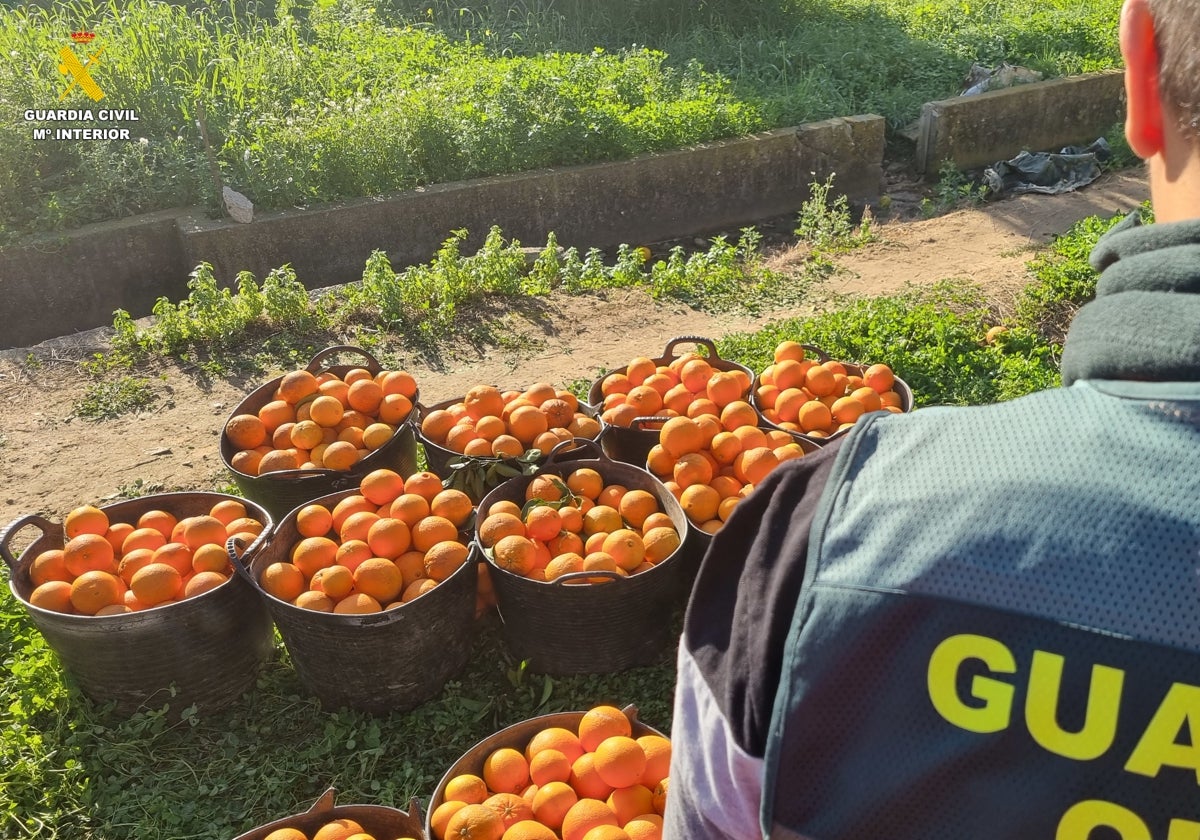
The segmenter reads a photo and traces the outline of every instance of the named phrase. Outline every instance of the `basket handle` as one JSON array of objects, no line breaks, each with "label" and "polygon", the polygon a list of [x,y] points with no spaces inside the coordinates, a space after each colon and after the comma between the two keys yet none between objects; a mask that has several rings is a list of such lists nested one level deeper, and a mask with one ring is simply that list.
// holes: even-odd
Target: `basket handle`
[{"label": "basket handle", "polygon": [[631,419],[629,428],[633,429],[642,430],[644,425],[653,422],[664,423],[673,418],[665,416],[640,416]]},{"label": "basket handle", "polygon": [[829,361],[831,357],[820,348],[814,345],[805,343],[801,343],[801,347],[817,356],[819,363],[823,363]]},{"label": "basket handle", "polygon": [[225,547],[228,557],[235,571],[253,586],[257,585],[242,559],[250,547],[262,537],[262,535],[248,546],[243,545],[243,541],[237,535],[228,537]]},{"label": "basket handle", "polygon": [[374,356],[364,349],[351,345],[334,345],[317,352],[311,359],[306,368],[310,373],[317,373],[320,369],[323,362],[328,358],[343,352],[361,355],[368,361],[368,369],[372,369],[373,374],[382,369],[382,365]]},{"label": "basket handle", "polygon": [[628,704],[621,709],[622,713],[629,719],[631,724],[637,723],[637,720],[639,711],[637,706],[634,704]]},{"label": "basket handle", "polygon": [[18,531],[29,525],[35,525],[45,536],[56,527],[53,523],[41,516],[34,514],[30,514],[19,518],[13,521],[0,532],[0,555],[13,572],[17,571],[17,560],[11,552],[9,546],[12,539]]},{"label": "basket handle", "polygon": [[327,814],[333,810],[337,791],[335,787],[331,787],[326,790],[310,808],[306,813],[307,815],[322,814]]},{"label": "basket handle", "polygon": [[618,573],[605,570],[568,572],[549,582],[554,585],[563,585],[575,580],[589,579],[599,577],[604,577],[614,580],[620,580],[625,578]]},{"label": "basket handle", "polygon": [[675,337],[669,340],[664,350],[663,357],[674,357],[676,346],[683,344],[694,344],[702,346],[707,350],[709,359],[720,359],[718,352],[712,339],[700,336],[683,335]]},{"label": "basket handle", "polygon": [[332,482],[332,486],[328,492],[332,493],[358,486],[358,481],[354,480],[346,471],[323,468],[307,469],[279,470],[261,474],[257,477],[268,477],[305,482],[323,478]]},{"label": "basket handle", "polygon": [[556,463],[560,453],[573,452],[580,448],[592,450],[598,459],[609,460],[600,446],[594,439],[576,437],[569,441],[561,441],[551,449],[546,458],[544,467]]}]

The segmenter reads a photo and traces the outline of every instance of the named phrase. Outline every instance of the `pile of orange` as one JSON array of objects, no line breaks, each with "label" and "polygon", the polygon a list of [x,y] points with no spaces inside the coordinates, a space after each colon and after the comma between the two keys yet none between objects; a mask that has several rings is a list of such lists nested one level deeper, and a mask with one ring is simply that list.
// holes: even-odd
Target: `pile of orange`
[{"label": "pile of orange", "polygon": [[[321,826],[311,837],[300,829],[288,827],[278,829],[269,833],[263,840],[376,840],[376,836],[364,830],[363,826],[355,820],[347,818],[339,818],[330,821]],[[386,838],[380,837],[378,840],[415,840],[410,837],[392,839],[390,835]]]},{"label": "pile of orange", "polygon": [[437,445],[458,453],[478,457],[518,457],[531,448],[548,452],[561,442],[578,438],[594,438],[600,433],[600,422],[580,411],[577,398],[571,393],[546,383],[538,383],[522,391],[512,390],[502,391],[492,386],[481,385],[470,388],[461,401],[428,412],[422,417],[421,431],[424,438]]},{"label": "pile of orange", "polygon": [[536,476],[526,488],[524,508],[511,501],[498,501],[489,508],[478,526],[479,541],[499,568],[533,580],[550,581],[573,572],[608,572],[591,578],[572,579],[571,583],[600,583],[613,581],[613,575],[628,576],[648,570],[669,557],[679,546],[682,538],[651,492],[608,483],[592,468],[580,468],[570,473],[565,481],[549,473]]},{"label": "pile of orange", "polygon": [[730,402],[747,399],[752,383],[744,371],[737,369],[722,371],[712,367],[704,357],[696,353],[686,353],[674,359],[667,365],[658,365],[648,357],[633,358],[623,371],[611,373],[601,380],[600,391],[603,398],[601,418],[611,425],[629,427],[635,417],[667,416],[697,416],[701,414],[717,414]]},{"label": "pile of orange", "polygon": [[226,582],[232,572],[224,544],[233,535],[250,542],[262,532],[264,524],[249,516],[243,503],[231,498],[214,504],[208,514],[179,518],[164,510],[151,510],[141,515],[136,522],[111,522],[104,510],[86,504],[71,511],[64,520],[65,547],[44,551],[34,558],[28,570],[34,587],[28,600],[32,605],[56,612],[98,616],[133,612],[169,604],[207,592]]},{"label": "pile of orange", "polygon": [[690,521],[706,532],[713,533],[724,523],[740,499],[746,497],[779,463],[804,456],[804,450],[790,432],[759,428],[757,412],[748,402],[737,401],[726,406],[719,416],[675,417],[667,421],[659,432],[659,442],[648,452],[647,467],[679,501]]},{"label": "pile of orange", "polygon": [[366,368],[352,368],[341,377],[328,371],[316,375],[305,369],[291,371],[282,377],[273,398],[255,414],[241,413],[228,419],[223,433],[235,451],[229,463],[234,470],[253,476],[280,470],[307,469],[348,470],[367,455],[387,443],[410,414],[417,395],[416,380],[406,371],[381,370],[373,376]]},{"label": "pile of orange", "polygon": [[630,720],[614,706],[596,706],[583,715],[577,728],[549,727],[539,730],[521,750],[507,746],[493,751],[484,759],[480,775],[462,773],[448,780],[442,793],[442,803],[431,813],[430,824],[437,840],[661,840],[671,752],[670,740],[657,734],[633,738]]},{"label": "pile of orange", "polygon": [[443,489],[440,477],[428,472],[417,472],[406,479],[388,468],[370,472],[360,481],[359,492],[342,498],[332,509],[315,502],[297,510],[294,524],[301,538],[291,547],[289,561],[272,562],[260,574],[260,584],[266,593],[303,609],[346,614],[376,613],[414,600],[447,579],[467,561],[469,550],[459,533],[473,522],[474,505],[461,490]]},{"label": "pile of orange", "polygon": [[882,410],[902,413],[902,398],[893,388],[895,381],[893,371],[886,364],[875,364],[864,368],[832,360],[821,362],[805,358],[805,348],[795,341],[783,341],[774,351],[774,363],[761,372],[754,399],[767,420],[781,428],[802,433],[810,437],[822,438],[847,429],[866,413]]}]

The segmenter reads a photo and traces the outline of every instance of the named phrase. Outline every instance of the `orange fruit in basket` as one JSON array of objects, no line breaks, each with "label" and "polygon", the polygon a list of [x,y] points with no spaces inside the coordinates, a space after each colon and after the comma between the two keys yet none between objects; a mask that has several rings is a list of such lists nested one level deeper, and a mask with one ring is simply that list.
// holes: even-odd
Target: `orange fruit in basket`
[{"label": "orange fruit in basket", "polygon": [[216,588],[228,580],[227,576],[219,572],[213,571],[203,571],[195,574],[185,583],[183,594],[184,599],[194,597]]},{"label": "orange fruit in basket", "polygon": [[306,579],[310,579],[319,569],[332,565],[335,561],[339,547],[337,543],[326,537],[310,537],[305,538],[294,545],[290,557],[291,563],[302,572]]},{"label": "orange fruit in basket", "polygon": [[525,517],[525,527],[528,537],[546,542],[558,535],[562,528],[562,519],[557,509],[546,505],[538,505],[530,510]]},{"label": "orange fruit in basket", "polygon": [[362,592],[356,592],[336,601],[333,612],[339,614],[367,614],[381,612],[383,608],[381,602],[371,596]]},{"label": "orange fruit in basket", "polygon": [[445,836],[454,840],[501,840],[504,832],[504,826],[498,814],[490,808],[482,804],[467,804],[452,815],[447,823]]},{"label": "orange fruit in basket", "polygon": [[273,831],[264,838],[264,840],[308,840],[307,836],[304,832],[294,828],[286,827]]},{"label": "orange fruit in basket", "polygon": [[302,537],[315,537],[327,535],[332,528],[333,522],[332,515],[328,508],[318,504],[310,504],[300,509],[295,518],[296,529]]},{"label": "orange fruit in basket", "polygon": [[530,501],[537,499],[548,502],[559,501],[565,496],[562,487],[564,482],[557,476],[546,474],[542,474],[534,477],[526,487],[525,500]]},{"label": "orange fruit in basket", "polygon": [[36,607],[54,612],[71,613],[75,612],[71,600],[71,584],[65,581],[52,580],[39,585],[32,591],[29,597],[29,603]]},{"label": "orange fruit in basket", "polygon": [[630,840],[629,835],[620,827],[613,825],[599,825],[591,829],[584,834],[583,840]]},{"label": "orange fruit in basket", "polygon": [[662,840],[662,817],[652,812],[640,815],[626,823],[622,826],[631,840]]},{"label": "orange fruit in basket", "polygon": [[351,495],[342,499],[336,504],[331,512],[331,517],[333,530],[340,532],[346,520],[355,513],[362,512],[377,513],[376,506],[362,495]]},{"label": "orange fruit in basket", "polygon": [[779,343],[774,350],[774,361],[777,363],[786,359],[798,361],[804,360],[806,351],[800,343],[790,340],[786,340]]},{"label": "orange fruit in basket", "polygon": [[363,827],[357,821],[347,818],[339,818],[327,822],[314,833],[312,840],[348,840],[352,835],[363,833]]},{"label": "orange fruit in basket", "polygon": [[431,513],[429,503],[424,497],[414,493],[405,492],[396,498],[391,504],[388,512],[391,518],[399,519],[407,524],[410,528]]},{"label": "orange fruit in basket", "polygon": [[373,557],[361,562],[353,573],[355,587],[357,591],[372,597],[381,603],[389,603],[401,593],[403,585],[403,575],[395,563],[388,559]]},{"label": "orange fruit in basket", "polygon": [[887,364],[873,364],[866,368],[862,376],[864,383],[878,393],[882,394],[893,389],[895,382],[894,372]]},{"label": "orange fruit in basket", "polygon": [[666,799],[668,794],[669,782],[669,777],[665,777],[654,787],[654,796],[653,800],[655,812],[661,816],[665,812]]},{"label": "orange fruit in basket", "polygon": [[30,577],[35,586],[51,581],[60,581],[69,583],[73,577],[66,568],[64,553],[61,549],[52,549],[42,552],[36,556],[30,565],[29,570]]},{"label": "orange fruit in basket", "polygon": [[272,596],[289,603],[295,600],[306,588],[305,576],[297,567],[290,563],[276,562],[269,565],[264,569],[260,578],[260,582],[264,590]]},{"label": "orange fruit in basket", "polygon": [[599,743],[594,753],[594,766],[597,773],[604,782],[616,789],[625,788],[639,783],[645,769],[646,761],[645,753],[641,745],[630,736],[612,736]]},{"label": "orange fruit in basket", "polygon": [[704,446],[704,432],[694,419],[686,417],[673,417],[665,422],[659,432],[659,443],[672,458],[678,458],[686,454],[698,452]]},{"label": "orange fruit in basket", "polygon": [[359,459],[358,448],[352,443],[346,441],[338,440],[328,445],[322,456],[324,468],[335,470],[349,470]]},{"label": "orange fruit in basket", "polygon": [[408,585],[403,591],[401,599],[401,603],[407,603],[430,591],[437,586],[437,582],[428,578],[421,578]]},{"label": "orange fruit in basket", "polygon": [[487,516],[480,524],[478,530],[480,543],[486,548],[491,548],[502,538],[508,536],[525,536],[525,527],[519,517],[509,513],[500,513]]},{"label": "orange fruit in basket", "polygon": [[441,479],[432,472],[425,471],[413,474],[406,479],[404,485],[404,492],[408,494],[415,494],[423,497],[427,502],[431,502],[434,497],[443,489]]},{"label": "orange fruit in basket", "polygon": [[516,535],[510,535],[500,539],[493,547],[493,560],[498,567],[517,575],[526,576],[533,570],[536,560],[536,549],[534,543],[525,537]]},{"label": "orange fruit in basket", "polygon": [[150,563],[132,575],[129,587],[138,601],[148,606],[153,606],[178,598],[183,589],[183,578],[174,567],[161,563]]},{"label": "orange fruit in basket", "polygon": [[671,757],[671,744],[670,739],[654,734],[641,736],[635,740],[641,746],[646,757],[646,765],[639,783],[652,789],[661,781],[668,776]]},{"label": "orange fruit in basket", "polygon": [[505,406],[505,401],[500,391],[495,387],[484,385],[480,385],[471,387],[466,393],[462,401],[467,416],[477,420],[484,416],[500,416]]},{"label": "orange fruit in basket", "polygon": [[238,519],[248,517],[248,513],[243,503],[234,499],[227,499],[216,503],[209,511],[209,515],[217,519],[227,526],[232,522]]},{"label": "orange fruit in basket", "polygon": [[527,446],[531,445],[537,437],[548,430],[549,426],[546,417],[536,406],[521,406],[513,411],[508,420],[510,434]]},{"label": "orange fruit in basket", "polygon": [[436,840],[444,840],[447,836],[446,831],[450,818],[459,810],[469,804],[480,804],[445,798],[441,805],[436,808],[430,816],[429,821]]},{"label": "orange fruit in basket", "polygon": [[738,456],[734,463],[735,476],[740,480],[751,485],[757,485],[779,464],[778,458],[771,449],[764,447],[759,447],[745,451]]},{"label": "orange fruit in basket", "polygon": [[558,836],[552,830],[541,823],[534,820],[522,820],[512,825],[503,836],[503,840],[558,840]]},{"label": "orange fruit in basket", "polygon": [[487,798],[482,804],[494,811],[500,819],[505,830],[520,821],[533,819],[533,812],[531,806],[521,796],[514,793],[497,793]]},{"label": "orange fruit in basket", "polygon": [[415,549],[422,551],[427,551],[434,545],[440,542],[457,539],[458,530],[453,523],[443,517],[431,514],[418,522],[411,530],[412,534],[412,544]]},{"label": "orange fruit in basket", "polygon": [[385,395],[400,394],[412,400],[416,397],[418,388],[415,378],[409,373],[405,371],[388,371],[382,378],[380,383]]},{"label": "orange fruit in basket", "polygon": [[309,586],[312,590],[323,592],[336,602],[350,594],[355,584],[354,575],[347,567],[335,564],[319,570],[312,576]]},{"label": "orange fruit in basket", "polygon": [[482,778],[474,774],[461,774],[454,777],[447,782],[443,792],[443,801],[457,800],[467,804],[480,804],[490,795],[486,784]]},{"label": "orange fruit in basket", "polygon": [[144,548],[130,550],[123,555],[118,565],[118,574],[128,585],[137,571],[154,561],[154,551]]},{"label": "orange fruit in basket", "polygon": [[544,567],[543,574],[546,581],[551,581],[568,574],[584,571],[584,559],[577,553],[565,553],[554,557]]},{"label": "orange fruit in basket", "polygon": [[289,404],[294,405],[310,395],[317,393],[319,385],[314,374],[306,370],[295,370],[286,374],[281,378],[278,388],[278,396]]},{"label": "orange fruit in basket", "polygon": [[67,542],[63,549],[65,567],[74,578],[89,571],[116,571],[115,555],[112,545],[102,536],[92,533],[82,533]]},{"label": "orange fruit in basket", "polygon": [[536,820],[546,826],[556,831],[561,828],[564,818],[569,811],[579,800],[579,796],[569,784],[561,782],[551,782],[540,787],[533,797],[532,806]]},{"label": "orange fruit in basket", "polygon": [[113,546],[115,552],[119,555],[124,540],[136,527],[129,523],[112,523],[104,535],[105,539]]},{"label": "orange fruit in basket", "polygon": [[67,514],[63,524],[64,533],[68,540],[84,534],[104,536],[110,525],[107,515],[97,507],[88,505],[75,508]]},{"label": "orange fruit in basket", "polygon": [[379,384],[370,379],[363,379],[350,384],[347,394],[347,401],[352,409],[372,416],[377,413],[384,397],[383,389]]},{"label": "orange fruit in basket", "polygon": [[668,527],[655,527],[643,535],[644,559],[653,564],[660,563],[672,554],[679,548],[681,541],[678,533],[673,526]]},{"label": "orange fruit in basket", "polygon": [[318,592],[314,590],[306,590],[296,597],[292,603],[297,607],[313,611],[327,612],[332,613],[335,607],[335,602],[322,592]]},{"label": "orange fruit in basket", "polygon": [[421,422],[421,432],[428,439],[439,445],[445,442],[447,435],[455,423],[455,417],[449,412],[443,409],[436,409],[424,415]]},{"label": "orange fruit in basket", "polygon": [[454,540],[448,540],[437,543],[428,549],[424,558],[424,566],[427,577],[438,582],[446,580],[466,562],[469,552],[468,547]]},{"label": "orange fruit in basket", "polygon": [[338,533],[342,542],[354,540],[366,542],[371,527],[380,521],[381,517],[376,512],[364,510],[352,513],[344,519]]},{"label": "orange fruit in basket", "polygon": [[709,460],[702,454],[697,452],[683,455],[676,460],[673,469],[672,476],[674,480],[682,489],[699,484],[707,484],[712,480],[714,473],[713,467]]},{"label": "orange fruit in basket", "polygon": [[632,735],[632,727],[629,720],[621,710],[611,705],[599,705],[585,712],[578,726],[578,735],[581,747],[586,752],[594,752],[601,742],[609,737],[620,735],[628,737]]},{"label": "orange fruit in basket", "polygon": [[348,567],[353,573],[361,563],[368,559],[372,558],[374,554],[367,543],[359,540],[351,540],[342,543],[336,550],[334,563]]},{"label": "orange fruit in basket", "polygon": [[529,769],[530,777],[534,784],[541,786],[553,781],[565,782],[569,779],[571,770],[571,763],[562,752],[555,749],[542,749],[529,761]]},{"label": "orange fruit in basket", "polygon": [[162,546],[154,551],[151,562],[158,563],[165,563],[172,566],[182,575],[186,576],[193,571],[192,566],[193,554],[192,550],[186,544],[174,542]]},{"label": "orange fruit in basket", "polygon": [[562,753],[571,763],[583,753],[583,748],[580,743],[577,734],[563,727],[549,727],[539,731],[531,738],[526,747],[525,753],[527,760],[531,761],[540,751],[550,749]]},{"label": "orange fruit in basket", "polygon": [[506,747],[495,750],[485,758],[482,769],[482,776],[490,791],[504,793],[519,793],[529,784],[529,765],[523,754],[515,749]]},{"label": "orange fruit in basket", "polygon": [[116,575],[103,571],[88,571],[77,577],[70,585],[70,601],[75,610],[86,615],[94,615],[104,607],[122,603],[126,587]]},{"label": "orange fruit in basket", "polygon": [[595,754],[587,751],[573,762],[572,769],[568,782],[577,793],[581,799],[588,798],[604,801],[614,789],[600,777],[595,768]]},{"label": "orange fruit in basket", "polygon": [[813,400],[804,403],[800,406],[796,420],[804,432],[810,432],[829,429],[833,422],[833,417],[829,407],[819,401]]},{"label": "orange fruit in basket", "polygon": [[618,566],[627,571],[631,571],[643,562],[645,551],[644,544],[640,533],[631,529],[622,528],[612,532],[604,539],[601,550],[613,557]]},{"label": "orange fruit in basket", "polygon": [[475,431],[478,436],[486,441],[493,442],[501,436],[506,434],[507,430],[507,425],[502,419],[497,416],[491,415],[485,415],[475,422]]},{"label": "orange fruit in basket", "polygon": [[567,813],[564,817],[562,827],[562,834],[563,840],[582,840],[591,830],[600,826],[607,826],[618,827],[616,816],[606,803],[597,799],[581,798]]},{"label": "orange fruit in basket", "polygon": [[362,441],[363,447],[371,451],[376,450],[385,445],[391,438],[395,431],[394,427],[386,423],[372,423],[363,430],[362,437]]},{"label": "orange fruit in basket", "polygon": [[401,520],[393,518],[377,518],[370,526],[365,539],[375,556],[391,559],[395,559],[408,550],[411,544],[411,531],[408,525]]},{"label": "orange fruit in basket", "polygon": [[264,455],[259,463],[258,471],[259,475],[278,471],[299,469],[300,463],[295,451],[290,449],[276,449]]},{"label": "orange fruit in basket", "polygon": [[316,397],[308,406],[309,420],[323,428],[332,428],[342,421],[346,407],[336,396],[322,395]]},{"label": "orange fruit in basket", "polygon": [[454,489],[446,489],[439,492],[430,502],[430,510],[433,515],[441,517],[449,521],[457,528],[464,528],[469,522],[474,511],[474,504],[464,492]]},{"label": "orange fruit in basket", "polygon": [[612,809],[618,820],[619,824],[623,826],[640,815],[653,813],[653,791],[640,782],[626,787],[615,789],[606,800],[606,804]]},{"label": "orange fruit in basket", "polygon": [[266,443],[268,436],[268,430],[263,421],[256,414],[239,414],[230,418],[225,425],[225,434],[231,445],[240,450],[249,450]]},{"label": "orange fruit in basket", "polygon": [[630,382],[635,387],[642,384],[646,378],[656,373],[657,367],[654,361],[647,357],[634,357],[626,368],[625,375]]}]

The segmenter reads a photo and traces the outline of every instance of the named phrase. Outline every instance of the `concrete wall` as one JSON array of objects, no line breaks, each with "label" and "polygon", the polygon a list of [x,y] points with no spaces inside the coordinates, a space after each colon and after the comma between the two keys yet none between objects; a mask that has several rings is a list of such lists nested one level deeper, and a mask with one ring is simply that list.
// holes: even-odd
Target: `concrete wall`
[{"label": "concrete wall", "polygon": [[884,146],[884,119],[875,115],[831,120],[619,162],[570,167],[434,186],[383,198],[328,205],[312,210],[261,214],[248,224],[210,220],[185,211],[153,214],[101,225],[0,251],[1,348],[22,347],[50,338],[110,324],[113,311],[121,307],[137,317],[149,314],[157,297],[183,298],[189,272],[202,261],[211,263],[219,280],[229,285],[243,269],[261,278],[273,268],[291,262],[300,280],[311,288],[360,280],[366,259],[374,249],[385,250],[395,267],[428,261],[453,229],[467,228],[472,234],[467,247],[477,247],[492,224],[528,245],[541,245],[552,230],[563,246],[598,247],[645,243],[738,227],[798,209],[808,195],[808,185],[836,171],[835,187],[853,199],[869,201],[880,195]]},{"label": "concrete wall", "polygon": [[923,107],[917,150],[917,170],[933,177],[944,161],[949,160],[960,170],[973,169],[1011,158],[1024,149],[1035,151],[1056,151],[1063,146],[1091,143],[1124,117],[1123,72],[1110,71],[1029,84],[968,97],[959,97],[928,103]]}]

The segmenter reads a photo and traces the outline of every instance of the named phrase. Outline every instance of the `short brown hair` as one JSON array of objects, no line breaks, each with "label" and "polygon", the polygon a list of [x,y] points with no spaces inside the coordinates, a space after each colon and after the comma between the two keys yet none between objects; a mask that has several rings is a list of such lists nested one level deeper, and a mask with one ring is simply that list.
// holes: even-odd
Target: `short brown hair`
[{"label": "short brown hair", "polygon": [[1160,63],[1160,91],[1164,101],[1177,114],[1180,127],[1195,140],[1200,140],[1200,3],[1195,0],[1150,0],[1150,8],[1155,22],[1156,40]]}]

